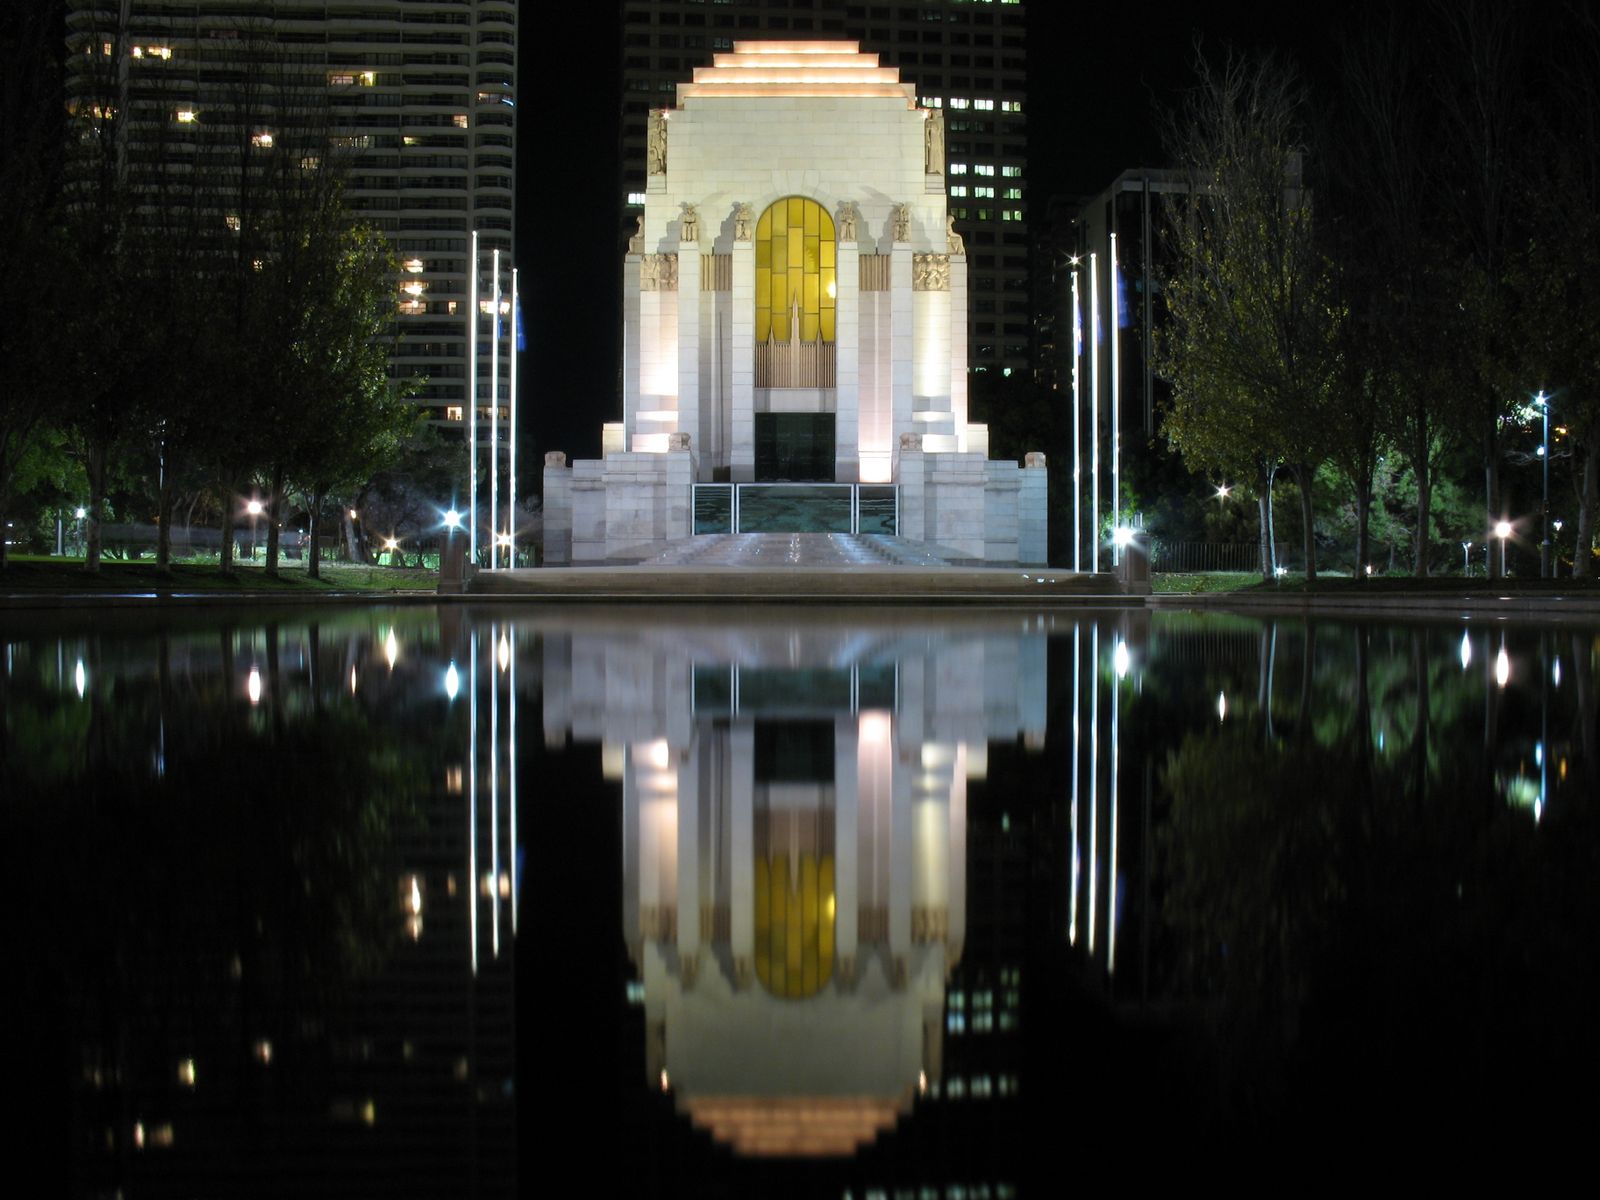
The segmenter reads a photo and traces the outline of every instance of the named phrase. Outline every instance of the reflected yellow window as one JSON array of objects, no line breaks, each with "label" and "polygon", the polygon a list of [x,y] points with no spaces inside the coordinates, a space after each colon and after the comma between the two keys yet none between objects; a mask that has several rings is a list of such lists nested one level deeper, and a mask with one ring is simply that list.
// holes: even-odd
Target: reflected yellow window
[{"label": "reflected yellow window", "polygon": [[[836,269],[836,233],[832,217],[818,202],[801,197],[787,197],[772,204],[761,216],[755,234],[756,276],[756,341],[790,342],[797,331],[801,342],[835,341]],[[790,329],[796,314],[800,323],[798,331]]]}]

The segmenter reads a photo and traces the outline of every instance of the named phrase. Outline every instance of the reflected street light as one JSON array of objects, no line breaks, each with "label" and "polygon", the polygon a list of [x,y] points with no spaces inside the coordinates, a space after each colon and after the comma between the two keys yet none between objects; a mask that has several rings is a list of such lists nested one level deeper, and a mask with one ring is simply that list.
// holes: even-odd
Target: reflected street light
[{"label": "reflected street light", "polygon": [[1506,573],[1506,541],[1511,534],[1513,528],[1510,522],[1501,519],[1494,527],[1494,535],[1500,539],[1501,554],[1500,559],[1500,571],[1503,578]]}]

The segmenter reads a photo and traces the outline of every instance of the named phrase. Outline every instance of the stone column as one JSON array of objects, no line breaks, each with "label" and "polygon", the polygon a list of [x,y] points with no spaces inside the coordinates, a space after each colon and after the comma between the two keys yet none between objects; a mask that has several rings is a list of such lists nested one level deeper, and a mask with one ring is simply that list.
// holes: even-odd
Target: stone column
[{"label": "stone column", "polygon": [[[967,426],[969,419],[968,380],[968,265],[965,253],[951,253],[950,260],[949,360],[950,379],[948,388],[959,450],[977,449],[967,444]],[[981,449],[987,453],[987,445]]]},{"label": "stone column", "polygon": [[544,540],[542,561],[544,565],[566,565],[571,562],[572,546],[572,507],[571,472],[564,452],[551,451],[546,453],[543,477],[543,499],[542,503]]},{"label": "stone column", "polygon": [[896,240],[891,251],[889,304],[890,308],[890,380],[892,423],[892,437],[915,431],[912,420],[914,379],[914,323],[913,254],[909,243]]},{"label": "stone column", "polygon": [[677,272],[678,276],[676,345],[676,391],[678,418],[674,429],[692,435],[699,433],[700,423],[701,252],[697,242],[679,246]]},{"label": "stone column", "polygon": [[693,988],[701,946],[700,910],[701,906],[699,853],[700,847],[699,829],[702,806],[696,783],[698,779],[698,765],[692,753],[683,762],[674,747],[669,769],[676,777],[678,818],[676,833],[677,849],[676,944],[680,959],[680,977],[686,990]]},{"label": "stone column", "polygon": [[[888,914],[888,947],[891,966],[891,984],[898,991],[906,982],[911,944],[911,922],[913,854],[914,848],[913,833],[912,784],[914,769],[909,763],[899,761],[898,754],[892,780],[892,805],[890,827],[890,880]],[[898,736],[898,730],[894,745],[900,753],[917,754],[917,744]]]},{"label": "stone column", "polygon": [[860,478],[859,446],[861,441],[859,365],[860,330],[859,245],[853,241],[836,243],[836,453],[835,480],[842,482],[858,482]]},{"label": "stone column", "polygon": [[1048,560],[1048,478],[1046,456],[1041,452],[1026,453],[1017,502],[1018,526],[1018,562],[1025,565],[1045,565]]},{"label": "stone column", "polygon": [[916,433],[906,433],[899,436],[894,477],[899,486],[899,515],[898,536],[915,541],[927,541],[927,527],[925,513],[925,471],[921,435]]},{"label": "stone column", "polygon": [[692,536],[693,485],[698,476],[697,459],[690,434],[679,431],[669,435],[660,499],[662,506],[660,526],[662,537],[668,542],[682,540]]},{"label": "stone column", "polygon": [[853,977],[859,932],[859,786],[861,767],[857,716],[851,714],[835,719],[835,818],[834,822],[835,892],[835,948],[843,976]]},{"label": "stone column", "polygon": [[754,979],[754,883],[753,798],[754,774],[753,727],[746,721],[734,723],[729,732],[727,775],[730,786],[730,941],[736,988],[748,987]]},{"label": "stone column", "polygon": [[636,415],[640,406],[641,352],[641,314],[640,269],[642,254],[630,253],[624,260],[622,291],[624,310],[622,361],[624,448],[631,446],[633,433],[637,430]]},{"label": "stone column", "polygon": [[754,475],[754,337],[755,259],[753,241],[735,239],[732,248],[730,402],[729,454],[730,478],[735,482],[750,482]]}]

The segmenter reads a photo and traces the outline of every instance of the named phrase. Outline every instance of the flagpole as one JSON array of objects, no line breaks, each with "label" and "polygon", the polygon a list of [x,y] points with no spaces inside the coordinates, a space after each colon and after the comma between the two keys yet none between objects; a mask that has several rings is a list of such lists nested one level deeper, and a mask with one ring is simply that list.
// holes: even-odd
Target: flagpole
[{"label": "flagpole", "polygon": [[468,520],[469,544],[468,564],[476,565],[477,426],[478,312],[478,234],[475,230],[471,233],[468,278],[469,293],[467,319],[468,335],[467,358],[466,416],[469,453],[469,497]]},{"label": "flagpole", "polygon": [[500,251],[497,247],[492,253],[491,322],[491,384],[490,407],[491,448],[489,565],[491,570],[498,569],[499,557],[498,467],[500,447],[500,427],[498,397],[500,339]]},{"label": "flagpole", "polygon": [[518,358],[520,322],[518,271],[514,266],[511,272],[511,312],[509,421],[508,476],[508,540],[507,567],[515,567],[516,488],[517,484],[516,468],[518,405]]}]

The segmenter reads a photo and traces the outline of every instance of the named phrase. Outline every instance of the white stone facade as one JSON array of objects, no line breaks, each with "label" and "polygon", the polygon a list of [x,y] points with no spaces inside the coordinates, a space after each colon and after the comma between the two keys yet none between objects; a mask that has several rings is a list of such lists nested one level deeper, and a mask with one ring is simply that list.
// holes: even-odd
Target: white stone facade
[{"label": "white stone facade", "polygon": [[[692,484],[757,482],[760,433],[784,415],[831,415],[831,460],[812,476],[838,483],[900,486],[898,535],[942,546],[957,558],[994,563],[1044,563],[1044,469],[987,461],[987,432],[968,421],[966,342],[967,258],[947,219],[941,114],[917,108],[911,86],[850,43],[742,42],[679,89],[678,106],[652,115],[645,211],[624,263],[623,420],[608,433],[604,461],[546,467],[546,520],[572,529],[569,561],[547,545],[546,562],[639,558],[661,543],[693,534]],[[796,198],[819,205],[833,231],[828,317],[802,338],[774,306],[769,345],[758,335],[756,224],[776,203]],[[551,508],[570,495],[571,521]]]}]

